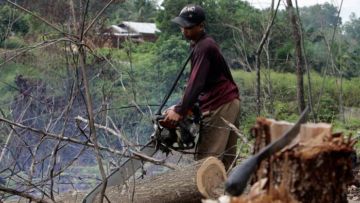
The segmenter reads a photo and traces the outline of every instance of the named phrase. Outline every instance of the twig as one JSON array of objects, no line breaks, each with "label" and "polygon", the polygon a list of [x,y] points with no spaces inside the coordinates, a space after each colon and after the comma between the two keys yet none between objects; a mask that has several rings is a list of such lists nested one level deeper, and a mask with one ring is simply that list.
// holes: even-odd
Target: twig
[{"label": "twig", "polygon": [[97,20],[103,13],[108,7],[109,5],[110,7],[111,3],[113,3],[114,0],[110,0],[102,9],[93,19],[87,28],[85,29],[84,34],[85,36],[86,34],[93,25]]},{"label": "twig", "polygon": [[[263,47],[265,43],[268,39],[272,26],[274,23],[277,13],[280,4],[280,0],[278,0],[278,3],[274,14],[272,15],[270,20],[264,33],[257,49],[255,53],[256,77],[257,84],[256,89],[256,103],[257,115],[259,116],[261,113],[261,94],[260,90],[261,86],[260,64],[261,63],[260,58],[261,52],[262,54]],[[274,4],[274,0],[272,1]]]},{"label": "twig", "polygon": [[[58,140],[58,141],[52,153],[51,152],[52,160],[50,165],[49,163],[49,169],[50,189],[50,195],[52,199],[56,198],[54,196],[53,189],[54,185],[55,169],[57,162],[57,154],[60,149],[61,140]],[[65,114],[64,117],[65,117],[62,130],[60,134],[60,137],[63,137],[64,133],[66,129],[66,124],[68,123],[69,117],[68,115],[70,111],[74,101],[75,97],[74,92],[75,85],[73,85],[71,91],[69,102],[66,107],[63,113]]]},{"label": "twig", "polygon": [[[66,141],[72,143],[86,146],[94,148],[93,147],[95,146],[93,144],[88,142],[89,141],[83,142],[81,141],[76,139],[64,136],[62,138],[61,136],[38,129],[27,126],[17,123],[11,121],[7,119],[0,117],[0,121],[5,122],[14,126],[25,129],[29,130],[42,135],[46,135],[50,138],[58,140]],[[175,169],[176,168],[174,165],[167,163],[166,164],[164,160],[158,160],[147,156],[142,154],[141,152],[137,152],[133,150],[129,151],[134,154],[132,155],[127,155],[117,150],[99,145],[99,149],[105,151],[130,158],[133,158],[141,160],[150,162],[156,165],[162,165],[167,167],[171,169]]]},{"label": "twig", "polygon": [[0,185],[0,191],[1,191],[11,194],[23,197],[29,199],[31,201],[37,202],[40,203],[53,203],[55,202],[51,200],[47,201],[48,200],[38,198],[30,194],[24,192],[18,191],[14,189],[4,187]]},{"label": "twig", "polygon": [[[158,160],[141,153],[139,151],[131,150],[133,149],[128,149],[130,153],[143,159],[156,164],[157,165],[163,165],[169,167],[167,168],[175,169],[176,167],[177,166],[167,163],[165,163],[165,159],[163,160]],[[128,146],[136,146],[125,138],[125,137],[118,133],[114,130],[108,127],[98,124],[95,123],[94,126],[107,131],[125,141]],[[85,119],[79,116],[78,115],[75,119],[79,120],[83,122],[88,123],[88,120]]]},{"label": "twig", "polygon": [[250,151],[252,151],[252,146],[244,135],[241,134],[241,133],[237,127],[230,122],[225,119],[222,116],[221,118],[228,126],[229,127],[230,127],[232,131],[236,133],[239,138],[243,140],[242,141],[250,147]]},{"label": "twig", "polygon": [[60,38],[58,39],[51,40],[40,42],[42,43],[35,44],[35,45],[24,48],[19,52],[7,59],[3,62],[0,65],[0,67],[5,64],[17,57],[26,52],[40,47],[41,48],[52,45],[53,44],[64,41],[71,41],[70,39],[64,38]]},{"label": "twig", "polygon": [[32,182],[33,178],[34,173],[35,174],[36,158],[37,153],[41,145],[45,139],[44,140],[44,136],[42,136],[40,142],[35,146],[34,151],[31,155],[32,157],[32,161],[30,167],[30,172],[28,176],[29,176],[28,179],[29,177],[29,182]]},{"label": "twig", "polygon": [[[100,129],[102,129],[116,136],[124,142],[125,142],[126,145],[131,146],[136,146],[132,143],[124,136],[119,132],[118,132],[113,129],[109,127],[94,123],[95,127],[96,127]],[[74,118],[76,119],[74,120],[78,120],[88,124],[90,122],[86,119],[81,117],[82,116],[78,116]]]}]

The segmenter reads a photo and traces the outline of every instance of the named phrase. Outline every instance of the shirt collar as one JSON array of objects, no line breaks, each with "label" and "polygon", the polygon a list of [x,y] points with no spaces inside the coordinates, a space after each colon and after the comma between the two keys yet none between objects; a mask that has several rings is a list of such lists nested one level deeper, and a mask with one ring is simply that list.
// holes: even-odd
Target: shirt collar
[{"label": "shirt collar", "polygon": [[193,47],[200,41],[206,37],[208,35],[204,32],[199,36],[198,40],[194,41],[192,41],[194,40],[190,41],[190,44],[191,48],[195,48]]}]

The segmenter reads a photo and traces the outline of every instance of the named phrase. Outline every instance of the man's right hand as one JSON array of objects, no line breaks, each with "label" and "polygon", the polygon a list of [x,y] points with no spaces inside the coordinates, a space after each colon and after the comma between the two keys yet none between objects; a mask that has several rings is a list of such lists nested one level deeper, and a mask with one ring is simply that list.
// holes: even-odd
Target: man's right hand
[{"label": "man's right hand", "polygon": [[164,121],[167,122],[172,123],[170,124],[176,125],[182,118],[182,116],[176,112],[175,111],[173,108],[170,108],[165,111],[165,117]]}]

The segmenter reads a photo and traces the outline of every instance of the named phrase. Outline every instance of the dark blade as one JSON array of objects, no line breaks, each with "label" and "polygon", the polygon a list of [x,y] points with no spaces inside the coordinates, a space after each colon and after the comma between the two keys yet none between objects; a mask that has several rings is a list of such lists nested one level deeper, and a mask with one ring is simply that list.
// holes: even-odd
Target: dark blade
[{"label": "dark blade", "polygon": [[306,109],[302,113],[299,119],[293,127],[283,134],[280,138],[273,142],[268,145],[256,154],[250,157],[244,161],[239,165],[233,169],[230,175],[225,184],[226,193],[227,192],[233,196],[239,196],[244,190],[252,174],[256,169],[256,168],[261,161],[277,152],[282,149],[292,141],[297,135],[299,133],[301,124],[306,122],[309,109],[307,106]]}]

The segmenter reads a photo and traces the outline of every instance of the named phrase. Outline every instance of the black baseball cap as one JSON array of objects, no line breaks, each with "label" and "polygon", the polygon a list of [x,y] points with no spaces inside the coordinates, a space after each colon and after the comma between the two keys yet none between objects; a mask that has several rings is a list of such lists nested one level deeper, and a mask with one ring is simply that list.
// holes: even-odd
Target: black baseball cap
[{"label": "black baseball cap", "polygon": [[198,5],[190,4],[188,5],[187,5],[183,8],[178,16],[171,20],[173,22],[177,24],[182,27],[191,27],[199,24],[205,20],[205,13],[202,7]]}]

